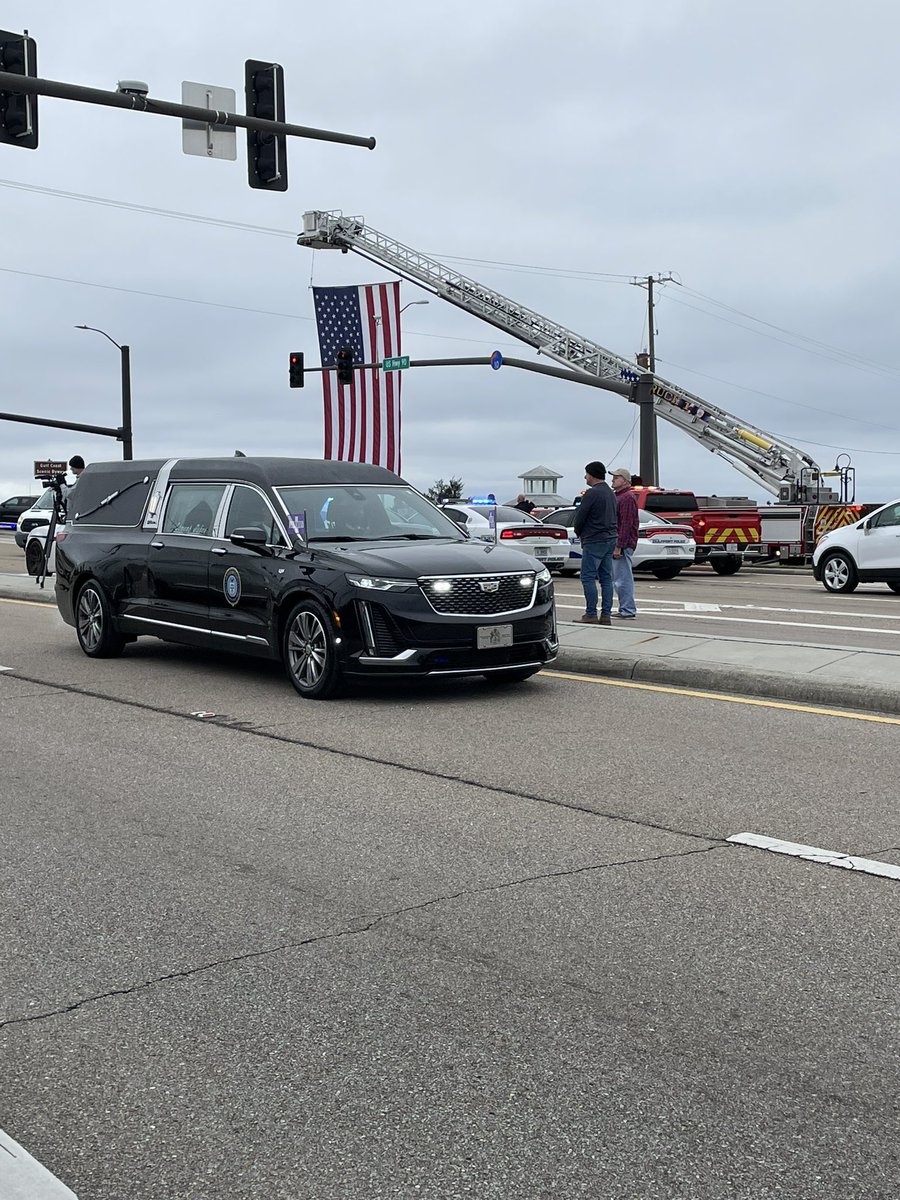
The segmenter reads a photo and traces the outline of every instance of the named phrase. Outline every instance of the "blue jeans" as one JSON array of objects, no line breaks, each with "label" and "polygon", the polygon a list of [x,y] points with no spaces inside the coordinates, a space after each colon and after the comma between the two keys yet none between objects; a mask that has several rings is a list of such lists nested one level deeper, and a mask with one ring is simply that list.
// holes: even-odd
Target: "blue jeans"
[{"label": "blue jeans", "polygon": [[634,551],[631,547],[627,547],[622,550],[621,557],[613,558],[612,565],[615,589],[618,597],[618,611],[621,615],[630,616],[636,616],[632,562]]},{"label": "blue jeans", "polygon": [[613,591],[612,556],[617,544],[616,538],[587,544],[582,543],[582,560],[580,577],[585,596],[586,615],[597,615],[597,605],[598,597],[597,582],[599,578],[601,598],[601,615],[610,616],[612,611]]}]

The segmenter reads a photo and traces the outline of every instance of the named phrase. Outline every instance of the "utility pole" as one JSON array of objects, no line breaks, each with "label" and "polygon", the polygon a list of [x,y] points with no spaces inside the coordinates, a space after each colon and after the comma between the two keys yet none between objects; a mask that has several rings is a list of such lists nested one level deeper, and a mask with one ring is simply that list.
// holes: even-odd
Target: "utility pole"
[{"label": "utility pole", "polygon": [[[648,387],[644,377],[644,386],[639,389],[640,423],[640,474],[645,484],[657,485],[659,481],[658,444],[655,411],[652,398],[652,378]],[[657,276],[649,275],[644,279],[635,278],[631,281],[634,286],[646,287],[648,295],[648,352],[637,354],[638,365],[652,377],[656,371],[655,343],[654,283],[677,282],[671,274],[657,274]]]}]

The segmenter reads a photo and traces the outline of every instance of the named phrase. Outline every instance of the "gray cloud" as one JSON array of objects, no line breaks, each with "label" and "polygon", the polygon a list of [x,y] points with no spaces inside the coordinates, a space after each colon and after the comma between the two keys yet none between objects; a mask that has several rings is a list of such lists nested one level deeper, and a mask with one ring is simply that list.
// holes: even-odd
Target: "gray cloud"
[{"label": "gray cloud", "polygon": [[[337,20],[280,0],[251,15],[210,23],[208,13],[164,0],[143,11],[100,2],[74,9],[45,0],[10,2],[5,26],[31,29],[43,76],[111,89],[119,77],[146,78],[157,97],[179,100],[182,78],[241,88],[245,57],[276,57],[285,67],[289,120],[378,138],[375,152],[314,142],[291,142],[289,192],[270,196],[247,188],[242,135],[236,164],[184,157],[176,121],[43,99],[39,151],[0,147],[0,179],[284,231],[298,230],[304,208],[342,208],[426,254],[553,267],[555,274],[460,263],[462,272],[629,357],[646,343],[646,293],[622,280],[576,278],[578,271],[630,276],[673,271],[683,283],[658,288],[657,345],[661,372],[745,420],[788,438],[829,467],[839,449],[851,449],[863,500],[898,495],[897,320],[895,315],[898,86],[893,59],[900,17],[886,0],[856,6],[765,0],[749,9],[705,2],[499,2],[343,4]],[[0,186],[4,231],[0,284],[4,410],[99,424],[119,424],[118,360],[113,346],[72,326],[94,324],[133,348],[135,453],[322,453],[321,393],[315,379],[301,392],[287,387],[287,354],[301,348],[317,362],[310,284],[362,283],[390,275],[355,256],[302,250],[292,239]],[[422,488],[438,476],[461,475],[472,490],[515,494],[519,473],[541,462],[564,472],[563,494],[578,490],[584,462],[597,456],[637,466],[636,411],[621,398],[512,370],[411,370],[404,378],[404,474]],[[532,352],[435,299],[405,313],[404,350],[418,357]],[[0,493],[25,489],[34,457],[119,457],[112,440],[0,422]],[[660,423],[662,481],[700,491],[768,496],[681,433]],[[850,352],[881,370],[756,326],[740,312]],[[423,294],[404,283],[405,301]]]}]

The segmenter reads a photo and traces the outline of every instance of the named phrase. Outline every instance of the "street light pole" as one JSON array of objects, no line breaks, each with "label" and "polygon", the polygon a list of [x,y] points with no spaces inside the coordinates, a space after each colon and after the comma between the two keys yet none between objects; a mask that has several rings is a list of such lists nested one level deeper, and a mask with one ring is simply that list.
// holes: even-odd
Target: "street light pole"
[{"label": "street light pole", "polygon": [[133,439],[131,385],[130,356],[130,347],[126,345],[120,345],[106,331],[85,325],[77,325],[78,329],[96,332],[107,338],[120,352],[121,362],[121,387],[122,421],[119,440],[123,442],[123,461],[131,461],[133,457]]}]

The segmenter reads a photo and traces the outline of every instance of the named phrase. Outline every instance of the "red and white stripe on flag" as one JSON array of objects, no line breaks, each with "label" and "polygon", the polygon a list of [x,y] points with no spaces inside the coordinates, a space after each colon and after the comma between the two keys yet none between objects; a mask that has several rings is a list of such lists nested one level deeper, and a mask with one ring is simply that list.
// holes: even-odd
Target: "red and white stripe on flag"
[{"label": "red and white stripe on flag", "polygon": [[[323,370],[325,433],[325,458],[372,463],[399,473],[401,469],[401,373],[387,370],[354,368],[352,384],[338,384],[336,370]],[[398,356],[401,352],[399,280],[391,283],[364,285],[357,288],[362,339],[361,349],[364,363],[381,363],[384,358]],[[354,361],[359,361],[358,326],[357,338],[345,337],[345,343],[354,345]],[[341,334],[337,333],[335,341],[341,343]]]}]

